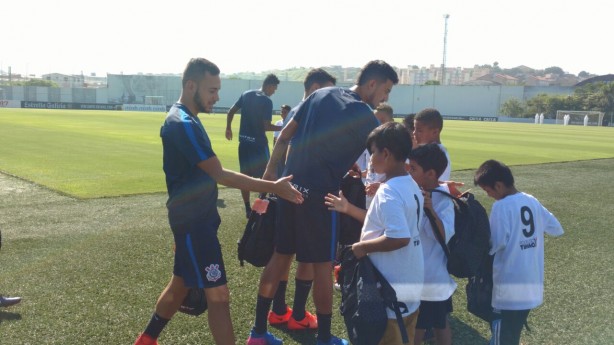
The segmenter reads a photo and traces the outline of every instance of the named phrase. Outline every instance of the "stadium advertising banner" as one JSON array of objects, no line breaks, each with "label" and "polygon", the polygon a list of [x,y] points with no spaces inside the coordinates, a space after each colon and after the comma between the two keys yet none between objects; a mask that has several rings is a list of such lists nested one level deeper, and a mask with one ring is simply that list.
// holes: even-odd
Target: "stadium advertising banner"
[{"label": "stadium advertising banner", "polygon": [[21,102],[17,100],[0,100],[0,108],[21,108]]},{"label": "stadium advertising banner", "polygon": [[108,104],[86,103],[79,103],[57,102],[45,102],[25,101],[21,101],[21,108],[49,109],[63,109],[86,110],[117,110],[119,105],[115,104]]},{"label": "stadium advertising banner", "polygon": [[481,121],[498,122],[498,117],[494,117],[474,116],[460,116],[442,115],[443,120],[455,120],[476,121]]},{"label": "stadium advertising banner", "polygon": [[91,103],[81,103],[59,102],[41,102],[21,101],[21,108],[40,109],[64,109],[87,110],[117,110],[118,104]]},{"label": "stadium advertising banner", "polygon": [[125,111],[151,112],[166,112],[168,108],[164,105],[144,104],[143,104],[123,104],[121,108]]}]

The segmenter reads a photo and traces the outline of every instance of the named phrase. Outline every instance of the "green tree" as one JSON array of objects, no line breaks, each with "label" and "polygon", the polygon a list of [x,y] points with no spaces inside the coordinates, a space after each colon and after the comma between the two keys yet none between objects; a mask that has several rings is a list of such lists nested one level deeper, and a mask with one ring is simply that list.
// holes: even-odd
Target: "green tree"
[{"label": "green tree", "polygon": [[549,73],[559,75],[564,75],[565,73],[562,68],[556,66],[552,66],[545,69],[544,71],[547,75]]},{"label": "green tree", "polygon": [[426,85],[440,85],[440,81],[436,80],[428,80],[423,84]]},{"label": "green tree", "polygon": [[526,108],[523,102],[515,98],[511,98],[503,103],[500,110],[501,114],[511,117],[524,117],[526,114]]}]

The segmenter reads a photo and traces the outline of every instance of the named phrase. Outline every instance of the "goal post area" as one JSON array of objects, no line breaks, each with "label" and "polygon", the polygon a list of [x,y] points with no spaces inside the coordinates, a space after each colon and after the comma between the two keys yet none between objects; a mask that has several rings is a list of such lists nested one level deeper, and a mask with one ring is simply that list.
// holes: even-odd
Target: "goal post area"
[{"label": "goal post area", "polygon": [[561,110],[557,110],[556,119],[556,124],[567,125],[594,126],[602,126],[603,122],[604,113],[599,111],[583,111]]}]

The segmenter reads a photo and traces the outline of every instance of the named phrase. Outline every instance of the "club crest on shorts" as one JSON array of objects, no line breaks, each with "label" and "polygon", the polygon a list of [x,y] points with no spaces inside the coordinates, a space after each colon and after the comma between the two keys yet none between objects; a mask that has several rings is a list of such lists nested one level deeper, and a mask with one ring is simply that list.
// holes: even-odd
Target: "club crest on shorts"
[{"label": "club crest on shorts", "polygon": [[219,269],[219,264],[212,264],[204,269],[207,272],[206,277],[208,281],[210,281],[214,282],[220,279],[222,275],[220,270]]}]

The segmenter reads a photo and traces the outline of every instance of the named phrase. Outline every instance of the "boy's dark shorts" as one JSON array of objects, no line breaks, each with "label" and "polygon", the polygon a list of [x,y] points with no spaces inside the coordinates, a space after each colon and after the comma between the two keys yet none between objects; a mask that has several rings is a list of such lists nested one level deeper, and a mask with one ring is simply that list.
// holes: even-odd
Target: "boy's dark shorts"
[{"label": "boy's dark shorts", "polygon": [[276,239],[276,251],[281,254],[296,254],[296,261],[306,263],[317,263],[333,261],[335,257],[338,240],[338,212],[329,211],[324,203],[324,194],[310,191],[303,203],[299,205],[280,199],[278,203]]},{"label": "boy's dark shorts", "polygon": [[262,178],[267,164],[270,157],[268,143],[260,144],[241,142],[239,145],[238,153],[240,166],[240,172],[246,175],[256,178]]},{"label": "boy's dark shorts", "polygon": [[219,226],[219,222],[211,222],[201,221],[186,225],[188,228],[186,233],[178,234],[174,234],[175,244],[175,253],[173,274],[183,278],[186,287],[209,288],[225,285],[227,281],[225,268],[222,256],[221,246],[217,237],[217,231]]},{"label": "boy's dark shorts", "polygon": [[530,310],[500,310],[494,309],[494,319],[491,324],[492,337],[495,344],[506,345],[512,344],[516,345],[520,343],[521,330],[526,323]]},{"label": "boy's dark shorts", "polygon": [[416,328],[421,329],[428,329],[432,328],[439,329],[446,329],[447,315],[453,311],[452,302],[452,297],[444,301],[421,301],[419,309],[420,313],[419,312]]}]

